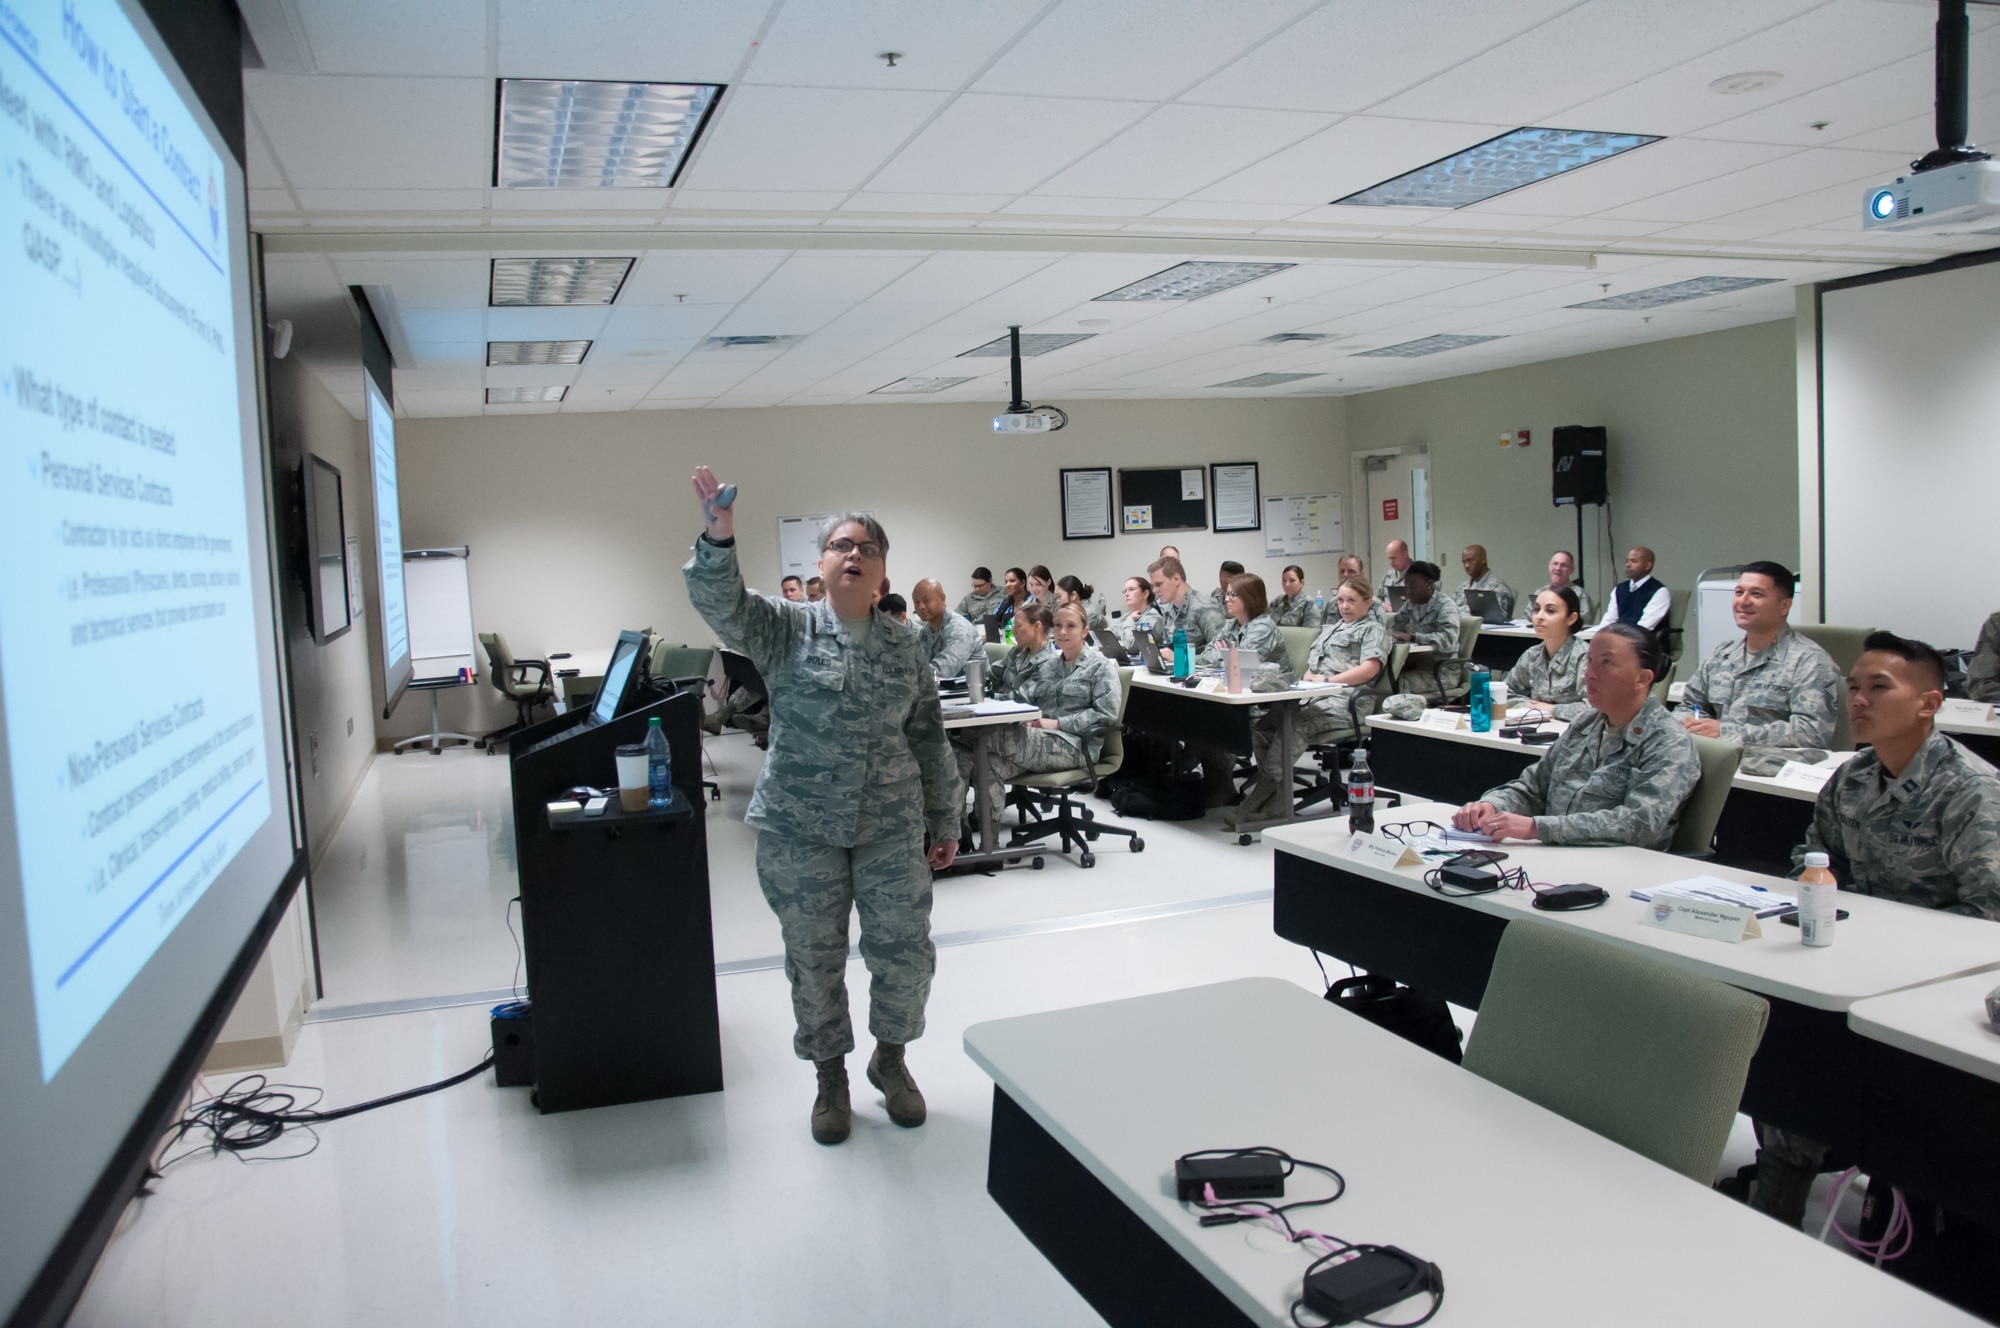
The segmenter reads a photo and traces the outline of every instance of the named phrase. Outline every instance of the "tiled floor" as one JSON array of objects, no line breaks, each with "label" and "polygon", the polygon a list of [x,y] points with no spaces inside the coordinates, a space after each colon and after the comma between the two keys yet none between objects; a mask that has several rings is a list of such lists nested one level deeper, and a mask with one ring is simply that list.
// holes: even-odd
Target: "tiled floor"
[{"label": "tiled floor", "polygon": [[[856,1135],[839,1149],[814,1146],[806,1131],[813,1072],[790,1055],[790,1007],[783,974],[760,968],[718,978],[727,1088],[722,1094],[544,1117],[487,1078],[325,1127],[311,1156],[271,1164],[199,1157],[181,1164],[126,1219],[73,1321],[79,1325],[726,1324],[1090,1324],[1098,1320],[984,1195],[983,1180],[991,1085],[962,1053],[962,1030],[986,1019],[1258,974],[1319,986],[1311,955],[1275,938],[1262,902],[1202,907],[1201,901],[1269,889],[1269,850],[1238,846],[1212,823],[1149,824],[1142,855],[1105,841],[1092,871],[1066,863],[939,883],[933,927],[962,941],[941,949],[928,1033],[910,1052],[932,1119],[915,1132],[893,1127],[860,1073],[867,1046],[853,1058]],[[457,753],[377,758],[320,872],[315,893],[327,991],[319,1015],[374,1002],[457,996],[510,986],[517,956],[504,921],[515,883],[504,759]],[[479,1061],[488,1043],[484,1006],[466,1003],[412,1013],[309,1023],[282,1078],[324,1088],[330,1104],[353,1102],[442,1077]],[[777,930],[756,889],[742,810],[761,755],[735,734],[711,744],[725,796],[709,813],[717,960],[750,960],[779,953]],[[1091,916],[1166,904],[1188,910],[1123,922]],[[1747,1129],[1739,1129],[1725,1166],[1747,1159]],[[849,987],[866,992],[858,962]]]}]

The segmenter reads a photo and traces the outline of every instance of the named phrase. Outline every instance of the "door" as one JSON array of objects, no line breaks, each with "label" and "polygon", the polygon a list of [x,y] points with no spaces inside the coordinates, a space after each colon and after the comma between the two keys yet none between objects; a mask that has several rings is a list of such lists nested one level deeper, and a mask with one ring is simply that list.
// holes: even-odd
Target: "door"
[{"label": "door", "polygon": [[1365,458],[1367,547],[1363,552],[1365,563],[1378,576],[1387,565],[1383,550],[1392,539],[1402,539],[1409,545],[1413,559],[1431,560],[1427,454],[1370,456]]}]

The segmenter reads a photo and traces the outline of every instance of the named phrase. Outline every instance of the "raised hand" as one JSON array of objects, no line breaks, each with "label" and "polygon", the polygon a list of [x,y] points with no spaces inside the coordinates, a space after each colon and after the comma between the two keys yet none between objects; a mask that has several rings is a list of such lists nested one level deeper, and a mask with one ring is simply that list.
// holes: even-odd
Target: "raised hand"
[{"label": "raised hand", "polygon": [[701,505],[706,533],[714,540],[721,541],[733,538],[733,513],[727,503],[733,501],[735,485],[726,486],[718,481],[708,466],[698,466],[692,479],[692,487]]}]

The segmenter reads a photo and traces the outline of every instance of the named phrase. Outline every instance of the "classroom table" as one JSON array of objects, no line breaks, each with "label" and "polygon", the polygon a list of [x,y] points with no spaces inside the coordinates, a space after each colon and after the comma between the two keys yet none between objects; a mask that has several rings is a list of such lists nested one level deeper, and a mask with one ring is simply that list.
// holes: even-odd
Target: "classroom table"
[{"label": "classroom table", "polygon": [[1531,627],[1509,623],[1494,625],[1482,625],[1471,656],[1471,662],[1485,666],[1502,682],[1531,644],[1539,644],[1539,639]]},{"label": "classroom table", "polygon": [[[1435,1323],[1606,1326],[1972,1324],[1959,1310],[1799,1233],[1277,978],[1254,978],[977,1024],[964,1034],[966,1052],[995,1082],[987,1190],[1007,1215],[1109,1324],[1250,1324],[1286,1328],[1311,1255],[1258,1225],[1204,1227],[1173,1197],[1173,1159],[1203,1148],[1269,1145],[1340,1170],[1348,1189],[1334,1204],[1293,1214],[1297,1224],[1359,1242],[1393,1244],[1440,1266],[1447,1297]],[[1287,1183],[1286,1200],[1329,1192],[1303,1168]],[[1406,1323],[1430,1304],[1419,1296],[1374,1317]]]},{"label": "classroom table", "polygon": [[[1508,841],[1501,849],[1537,883],[1591,882],[1613,894],[1603,907],[1578,913],[1546,913],[1533,909],[1528,893],[1508,890],[1466,898],[1449,898],[1424,886],[1421,868],[1386,869],[1348,856],[1349,835],[1324,824],[1274,829],[1274,928],[1280,936],[1360,967],[1397,978],[1471,1009],[1479,1005],[1501,931],[1512,922],[1568,927],[1765,996],[1771,1002],[1771,1021],[1744,1089],[1743,1111],[1834,1145],[1835,1154],[1990,1225],[2000,1225],[2000,1148],[1993,1147],[1990,1121],[2000,1117],[2000,1085],[1935,1098],[1936,1076],[1911,1072],[1907,1053],[1893,1054],[1848,1027],[1848,1008],[1869,997],[2000,968],[2000,924],[1859,895],[1841,898],[1850,913],[1831,948],[1804,948],[1796,929],[1766,918],[1761,938],[1731,944],[1639,925],[1642,906],[1628,891],[1705,873],[1790,894],[1789,880],[1635,848],[1569,848]],[[1378,818],[1378,825],[1449,818],[1452,806],[1417,803]]]},{"label": "classroom table", "polygon": [[550,656],[551,684],[554,691],[554,710],[562,714],[576,705],[589,703],[601,687],[612,652],[610,648],[592,648],[570,652],[559,652]]},{"label": "classroom table", "polygon": [[2000,764],[2000,720],[1996,720],[1992,705],[1961,699],[1947,700],[1935,721],[1937,729],[1948,734],[1989,763]]},{"label": "classroom table", "polygon": [[972,735],[974,804],[978,830],[978,846],[972,853],[960,853],[954,860],[953,867],[982,868],[1033,857],[1039,867],[1038,847],[1033,845],[1010,849],[998,846],[997,810],[993,807],[988,789],[988,733],[994,725],[1019,724],[1041,715],[1037,706],[1002,699],[977,702],[975,714],[946,715],[943,725],[947,732],[969,729]]},{"label": "classroom table", "polygon": [[1987,1019],[1985,996],[2000,985],[2000,974],[1981,973],[1865,999],[1849,1007],[1848,1025],[1861,1035],[1980,1079],[2000,1084],[2000,1031]]}]

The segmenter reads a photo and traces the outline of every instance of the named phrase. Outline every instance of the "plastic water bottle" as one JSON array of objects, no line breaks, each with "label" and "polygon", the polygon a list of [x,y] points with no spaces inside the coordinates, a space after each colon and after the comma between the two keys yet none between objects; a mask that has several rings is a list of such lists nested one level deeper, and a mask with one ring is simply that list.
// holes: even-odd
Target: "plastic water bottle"
[{"label": "plastic water bottle", "polygon": [[1490,732],[1491,727],[1491,699],[1489,670],[1474,665],[1471,672],[1469,698],[1472,731],[1478,733]]},{"label": "plastic water bottle", "polygon": [[1015,643],[1014,633],[1012,620],[1010,618],[1004,626],[1002,635],[1004,644],[1011,648]]},{"label": "plastic water bottle", "polygon": [[1173,635],[1173,657],[1172,676],[1176,678],[1185,678],[1191,676],[1191,654],[1185,630],[1177,627]]},{"label": "plastic water bottle", "polygon": [[1837,881],[1829,867],[1829,856],[1822,852],[1808,852],[1804,858],[1805,869],[1799,878],[1799,895],[1798,916],[1802,943],[1807,946],[1822,947],[1832,945],[1837,915]]},{"label": "plastic water bottle", "polygon": [[1349,811],[1349,829],[1351,833],[1373,833],[1375,825],[1374,814],[1375,791],[1372,772],[1365,747],[1360,747],[1355,750],[1347,777],[1346,795]]},{"label": "plastic water bottle", "polygon": [[1232,644],[1225,649],[1225,674],[1227,691],[1232,694],[1240,694],[1243,689],[1243,682],[1239,647]]},{"label": "plastic water bottle", "polygon": [[670,747],[658,716],[649,718],[645,743],[648,765],[649,805],[654,808],[664,808],[670,804],[673,796]]},{"label": "plastic water bottle", "polygon": [[1315,596],[1315,601],[1316,609],[1323,615],[1325,606],[1323,589],[1316,589]]}]

